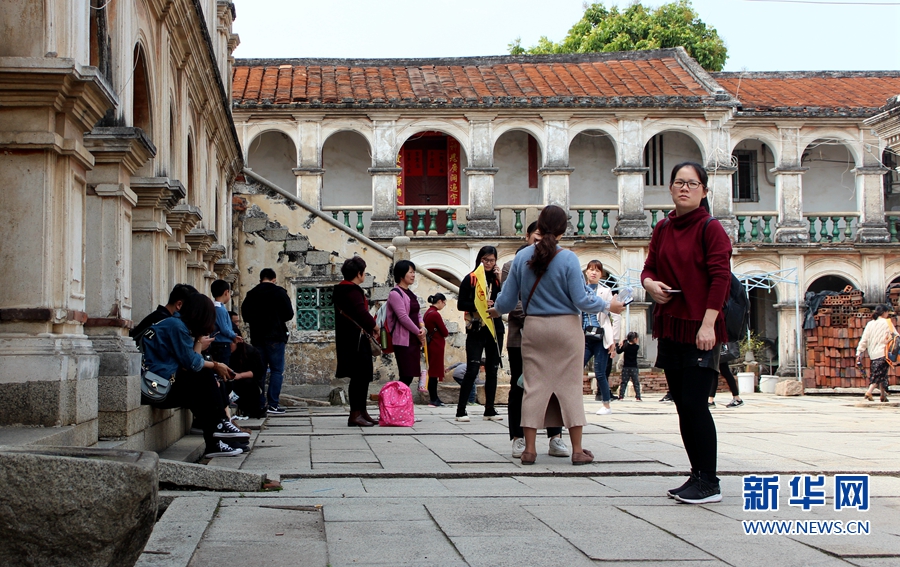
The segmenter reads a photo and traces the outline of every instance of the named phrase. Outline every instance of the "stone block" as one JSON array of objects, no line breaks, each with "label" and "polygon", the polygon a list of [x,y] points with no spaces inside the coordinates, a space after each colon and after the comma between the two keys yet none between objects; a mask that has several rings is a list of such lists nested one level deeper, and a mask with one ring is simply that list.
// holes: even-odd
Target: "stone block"
[{"label": "stone block", "polygon": [[262,236],[264,240],[271,241],[283,241],[287,240],[289,233],[288,228],[270,228],[272,229],[267,229],[262,232]]},{"label": "stone block", "polygon": [[75,448],[0,448],[0,499],[4,504],[0,510],[0,565],[10,565],[91,567],[100,566],[129,566],[135,564],[151,534],[157,513],[158,487],[158,456],[149,452]]},{"label": "stone block", "polygon": [[98,379],[98,409],[102,412],[127,411],[133,410],[139,407],[141,402],[140,393],[140,375],[101,375]]},{"label": "stone block", "polygon": [[80,423],[92,420],[97,419],[98,407],[98,379],[94,377],[89,379],[81,379],[74,382],[75,402],[75,408],[74,423]]},{"label": "stone block", "polygon": [[173,461],[159,460],[159,484],[164,485],[173,485],[184,488],[207,490],[239,492],[251,492],[260,491],[266,480],[266,474],[253,473],[230,469]]},{"label": "stone block", "polygon": [[[500,405],[507,405],[510,386],[507,384],[498,384],[495,397],[495,404]],[[484,385],[476,385],[476,399],[480,404],[484,405],[486,401],[486,397],[484,387]]]},{"label": "stone block", "polygon": [[116,376],[139,375],[141,368],[141,363],[142,357],[140,352],[135,349],[134,352],[99,352],[99,376]]},{"label": "stone block", "polygon": [[301,253],[309,251],[309,243],[308,239],[304,238],[297,238],[299,239],[287,240],[285,244],[284,252],[292,252]]},{"label": "stone block", "polygon": [[387,285],[382,286],[375,286],[371,289],[370,296],[370,301],[385,301],[393,286]]},{"label": "stone block", "polygon": [[150,427],[150,414],[139,407],[130,411],[101,411],[98,415],[99,425],[98,433],[100,438],[116,438],[132,436]]},{"label": "stone block", "polygon": [[460,327],[459,323],[454,321],[451,321],[446,323],[446,327],[449,333],[452,334],[460,332]]},{"label": "stone block", "polygon": [[331,253],[328,251],[308,251],[306,255],[306,263],[311,266],[324,266],[331,263]]},{"label": "stone block", "polygon": [[361,288],[366,289],[371,289],[374,285],[374,283],[375,279],[373,275],[369,274],[367,274],[364,281],[360,286]]},{"label": "stone block", "polygon": [[801,382],[793,379],[789,379],[781,381],[776,384],[775,394],[781,396],[800,396],[804,394],[804,389]]},{"label": "stone block", "polygon": [[242,230],[247,233],[258,232],[266,229],[268,220],[266,217],[245,217],[242,226]]}]

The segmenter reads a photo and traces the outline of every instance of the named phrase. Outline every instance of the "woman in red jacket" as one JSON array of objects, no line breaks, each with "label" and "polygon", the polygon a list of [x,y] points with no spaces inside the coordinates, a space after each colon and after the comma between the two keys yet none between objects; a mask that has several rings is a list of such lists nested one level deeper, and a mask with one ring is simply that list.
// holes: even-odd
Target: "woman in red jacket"
[{"label": "woman in red jacket", "polygon": [[669,188],[676,209],[655,226],[641,278],[643,286],[656,304],[653,319],[653,337],[659,339],[656,367],[664,369],[669,390],[677,409],[682,439],[691,465],[691,476],[682,486],[667,492],[669,496],[686,503],[719,502],[722,497],[716,472],[717,442],[715,425],[707,404],[709,389],[718,376],[720,343],[728,341],[722,309],[730,287],[731,241],[720,223],[710,216],[706,199],[708,192],[706,170],[699,164],[688,162],[674,166]]},{"label": "woman in red jacket", "polygon": [[446,306],[446,298],[441,292],[428,297],[427,300],[430,305],[424,316],[428,357],[428,390],[430,399],[429,406],[434,407],[445,406],[439,398],[437,388],[439,380],[443,378],[445,372],[444,363],[445,339],[449,334],[442,317],[439,312]]}]

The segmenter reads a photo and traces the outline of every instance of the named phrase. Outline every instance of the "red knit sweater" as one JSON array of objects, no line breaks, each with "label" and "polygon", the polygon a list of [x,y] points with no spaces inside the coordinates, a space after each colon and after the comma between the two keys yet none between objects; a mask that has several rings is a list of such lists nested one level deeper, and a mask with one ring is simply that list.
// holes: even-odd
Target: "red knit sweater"
[{"label": "red knit sweater", "polygon": [[647,278],[665,283],[675,289],[680,289],[683,293],[676,293],[667,304],[656,304],[653,322],[653,337],[673,340],[680,343],[694,344],[707,309],[714,309],[719,311],[715,326],[717,342],[727,342],[727,335],[722,308],[730,290],[730,262],[732,250],[731,242],[720,222],[713,221],[706,225],[709,214],[702,206],[690,213],[679,217],[674,212],[670,213],[665,221],[657,224],[652,235],[647,256],[641,277],[641,281]]}]

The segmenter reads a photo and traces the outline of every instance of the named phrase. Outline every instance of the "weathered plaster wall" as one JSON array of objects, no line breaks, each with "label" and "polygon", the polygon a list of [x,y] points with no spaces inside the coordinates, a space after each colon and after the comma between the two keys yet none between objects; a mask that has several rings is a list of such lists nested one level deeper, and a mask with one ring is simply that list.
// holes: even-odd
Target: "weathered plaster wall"
[{"label": "weathered plaster wall", "polygon": [[578,134],[572,142],[569,149],[569,164],[574,170],[570,176],[570,201],[573,209],[579,205],[615,205],[618,201],[618,188],[616,176],[611,172],[616,166],[615,150],[608,136],[598,131],[588,131]]},{"label": "weathered plaster wall", "polygon": [[247,166],[257,173],[280,187],[290,190],[296,188],[296,178],[291,168],[297,167],[297,154],[296,147],[291,139],[283,133],[275,131],[267,131],[253,139],[246,151],[248,158]]}]

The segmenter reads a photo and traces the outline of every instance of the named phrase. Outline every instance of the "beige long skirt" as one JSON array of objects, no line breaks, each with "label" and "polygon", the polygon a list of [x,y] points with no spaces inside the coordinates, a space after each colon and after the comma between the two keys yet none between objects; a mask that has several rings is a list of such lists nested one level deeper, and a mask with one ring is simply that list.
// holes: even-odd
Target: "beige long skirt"
[{"label": "beige long skirt", "polygon": [[580,315],[533,316],[527,315],[522,333],[523,378],[525,391],[522,403],[521,426],[536,429],[565,426],[569,428],[586,425],[583,397],[583,373],[584,337]]}]

